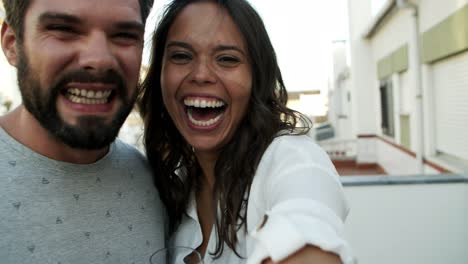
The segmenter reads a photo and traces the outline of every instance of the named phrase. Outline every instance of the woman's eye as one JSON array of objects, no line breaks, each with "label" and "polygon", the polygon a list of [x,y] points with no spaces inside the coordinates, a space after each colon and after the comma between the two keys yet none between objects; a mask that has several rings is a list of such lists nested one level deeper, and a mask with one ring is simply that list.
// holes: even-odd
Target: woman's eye
[{"label": "woman's eye", "polygon": [[229,56],[223,55],[225,56],[219,56],[217,59],[218,63],[219,63],[224,66],[235,66],[241,62],[240,59],[234,56]]},{"label": "woman's eye", "polygon": [[170,60],[177,64],[184,64],[189,62],[192,58],[192,57],[190,54],[182,52],[175,52],[170,55]]}]

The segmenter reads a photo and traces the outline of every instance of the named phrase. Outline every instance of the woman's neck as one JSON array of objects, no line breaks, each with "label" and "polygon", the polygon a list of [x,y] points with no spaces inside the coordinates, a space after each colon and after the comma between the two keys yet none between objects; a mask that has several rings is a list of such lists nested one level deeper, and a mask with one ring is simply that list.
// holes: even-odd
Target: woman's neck
[{"label": "woman's neck", "polygon": [[207,152],[197,152],[196,150],[195,154],[202,171],[201,184],[204,188],[208,187],[212,191],[214,187],[215,181],[215,167],[218,156],[218,154],[217,153]]},{"label": "woman's neck", "polygon": [[210,238],[213,226],[216,220],[215,209],[216,204],[213,198],[214,194],[215,174],[215,165],[218,156],[211,153],[201,152],[195,152],[197,159],[202,171],[198,178],[199,178],[199,188],[196,193],[197,207],[197,211],[198,217],[202,231],[203,240],[201,245],[197,249],[204,257]]}]

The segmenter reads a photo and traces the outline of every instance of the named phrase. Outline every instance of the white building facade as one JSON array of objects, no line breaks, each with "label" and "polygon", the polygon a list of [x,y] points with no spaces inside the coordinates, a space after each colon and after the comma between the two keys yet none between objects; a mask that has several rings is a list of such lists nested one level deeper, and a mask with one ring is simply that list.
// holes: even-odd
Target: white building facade
[{"label": "white building facade", "polygon": [[334,41],[332,45],[333,62],[332,67],[332,77],[330,81],[329,92],[329,110],[328,117],[330,122],[334,125],[335,133],[335,137],[345,140],[352,140],[355,136],[353,126],[351,110],[351,97],[350,70],[347,58],[347,42],[343,40],[344,41]]},{"label": "white building facade", "polygon": [[372,0],[349,0],[350,38],[349,42],[350,64],[349,70],[339,70],[334,73],[334,87],[330,97],[330,102],[340,102],[333,105],[335,117],[347,117],[348,122],[330,117],[338,131],[337,135],[342,139],[353,138],[357,140],[357,155],[356,160],[358,164],[378,163],[388,174],[403,175],[407,174],[453,172],[462,172],[468,169],[468,116],[468,0],[435,0],[403,1],[387,0],[376,15],[372,14]]}]

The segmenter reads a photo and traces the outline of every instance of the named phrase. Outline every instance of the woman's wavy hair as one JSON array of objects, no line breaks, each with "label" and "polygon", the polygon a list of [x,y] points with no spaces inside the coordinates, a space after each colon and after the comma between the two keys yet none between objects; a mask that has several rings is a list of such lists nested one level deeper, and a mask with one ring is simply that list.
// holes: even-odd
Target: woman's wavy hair
[{"label": "woman's wavy hair", "polygon": [[[237,232],[243,225],[247,231],[246,223],[248,196],[252,181],[261,158],[267,148],[274,138],[282,133],[305,134],[310,128],[310,121],[303,115],[286,107],[287,94],[273,47],[261,18],[246,0],[213,0],[228,13],[236,24],[244,38],[248,51],[253,80],[250,99],[246,113],[232,139],[221,150],[215,166],[215,175],[214,196],[216,208],[222,211],[217,213],[216,225],[218,236],[216,251],[209,253],[217,257],[222,254],[225,242],[240,257],[236,247],[238,241]],[[140,111],[145,124],[144,141],[147,157],[154,171],[155,184],[168,211],[171,234],[175,231],[186,211],[192,191],[199,186],[200,168],[191,146],[187,143],[179,132],[168,114],[163,102],[160,83],[162,63],[168,32],[175,19],[184,7],[192,3],[207,0],[174,0],[166,8],[153,36],[152,53],[149,69],[142,85],[142,95],[139,102]]]}]

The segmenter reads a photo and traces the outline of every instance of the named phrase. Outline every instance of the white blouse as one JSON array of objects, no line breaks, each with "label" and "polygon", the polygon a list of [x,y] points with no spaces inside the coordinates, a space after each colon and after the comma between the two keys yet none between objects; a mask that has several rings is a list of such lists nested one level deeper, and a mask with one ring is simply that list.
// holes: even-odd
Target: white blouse
[{"label": "white blouse", "polygon": [[[204,260],[205,264],[215,263],[232,264],[242,263],[253,264],[259,264],[266,258],[270,257],[273,261],[279,261],[294,253],[306,245],[313,245],[326,251],[338,254],[344,264],[354,263],[354,259],[349,246],[344,239],[343,224],[349,210],[338,175],[326,153],[307,135],[296,136],[292,135],[284,135],[276,138],[266,150],[259,164],[251,187],[247,211],[247,235],[244,228],[238,231],[238,252],[243,258],[239,258],[225,243],[223,253],[220,258],[215,259],[209,253],[215,252],[217,241],[217,229],[213,226]],[[192,199],[180,226],[169,242],[173,246],[183,246],[197,249],[202,243],[202,233],[197,214],[195,199]]]}]

